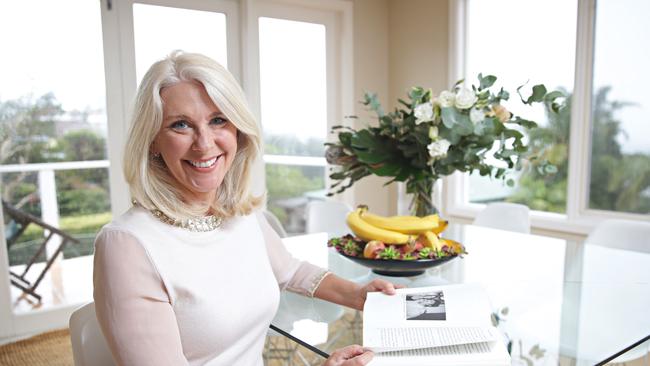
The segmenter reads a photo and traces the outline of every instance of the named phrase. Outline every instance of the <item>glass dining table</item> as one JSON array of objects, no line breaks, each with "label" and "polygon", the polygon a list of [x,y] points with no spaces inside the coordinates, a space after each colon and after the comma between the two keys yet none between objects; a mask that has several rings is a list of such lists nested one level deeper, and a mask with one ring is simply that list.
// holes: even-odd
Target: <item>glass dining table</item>
[{"label": "glass dining table", "polygon": [[[618,363],[629,365],[650,365],[650,253],[621,249],[620,242],[605,246],[573,242],[544,236],[516,233],[476,226],[451,224],[442,236],[464,243],[468,254],[414,277],[382,277],[343,257],[327,246],[327,233],[296,236],[283,239],[286,247],[295,257],[322,266],[342,277],[362,284],[378,277],[411,287],[445,284],[478,283],[486,290],[493,309],[492,321],[500,331],[510,352],[513,365],[586,365]],[[273,323],[278,330],[318,349],[322,354],[350,344],[362,344],[362,316],[360,312],[322,301],[283,292],[280,307]],[[272,331],[266,346],[265,353],[266,364],[322,364],[323,357],[302,347],[284,347],[277,344],[277,334]]]}]

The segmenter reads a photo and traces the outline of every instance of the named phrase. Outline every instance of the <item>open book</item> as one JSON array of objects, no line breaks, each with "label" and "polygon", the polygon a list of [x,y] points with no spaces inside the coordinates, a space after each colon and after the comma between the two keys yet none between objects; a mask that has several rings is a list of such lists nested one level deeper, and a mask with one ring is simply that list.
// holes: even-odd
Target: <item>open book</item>
[{"label": "open book", "polygon": [[463,284],[407,289],[398,289],[396,295],[390,296],[379,293],[369,293],[364,307],[363,324],[363,346],[372,349],[376,355],[369,365],[376,366],[440,365],[510,365],[510,358],[499,332],[491,324],[491,310],[487,295],[479,285]]}]

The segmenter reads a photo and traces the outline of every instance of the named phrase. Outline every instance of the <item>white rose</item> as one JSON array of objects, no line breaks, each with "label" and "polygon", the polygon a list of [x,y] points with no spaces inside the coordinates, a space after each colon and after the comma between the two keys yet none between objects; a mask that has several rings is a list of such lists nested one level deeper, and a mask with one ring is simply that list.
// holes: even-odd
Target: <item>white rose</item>
[{"label": "white rose", "polygon": [[480,122],[484,120],[485,116],[485,112],[481,109],[473,108],[470,111],[469,115],[471,122],[475,124]]},{"label": "white rose", "polygon": [[473,90],[465,88],[461,88],[457,93],[455,97],[455,106],[459,109],[467,109],[473,106],[478,99]]},{"label": "white rose", "polygon": [[416,118],[416,125],[421,123],[431,121],[433,118],[433,105],[430,101],[426,103],[423,103],[416,106],[414,110],[414,115]]},{"label": "white rose", "polygon": [[442,139],[437,141],[433,142],[427,146],[429,153],[430,156],[435,159],[436,158],[442,157],[446,155],[448,150],[450,146],[450,142],[448,140]]},{"label": "white rose", "polygon": [[442,91],[439,96],[438,99],[439,104],[442,108],[451,107],[454,105],[455,100],[455,96],[452,92],[448,91]]},{"label": "white rose", "polygon": [[434,126],[431,126],[429,130],[429,136],[431,140],[435,140],[438,136],[439,130],[438,132],[438,127]]}]

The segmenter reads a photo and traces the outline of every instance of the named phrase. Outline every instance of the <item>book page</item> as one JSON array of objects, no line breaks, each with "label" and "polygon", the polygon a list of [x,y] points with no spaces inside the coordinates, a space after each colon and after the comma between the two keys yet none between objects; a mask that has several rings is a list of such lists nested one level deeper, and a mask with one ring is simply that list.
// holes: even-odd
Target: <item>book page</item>
[{"label": "book page", "polygon": [[[439,327],[435,328],[378,328],[375,333],[379,335],[379,339],[367,338],[368,345],[364,339],[364,346],[376,352],[381,352],[410,349],[415,349],[474,343],[497,341],[497,335],[493,332],[491,328],[479,327],[458,327],[442,328]],[[371,346],[377,344],[381,346]]]},{"label": "book page", "polygon": [[497,339],[497,334],[490,321],[491,310],[487,296],[480,286],[463,284],[398,290],[396,295],[390,296],[379,293],[369,293],[364,309],[363,345],[377,352],[393,350],[444,346],[493,341]]},{"label": "book page", "polygon": [[462,345],[457,345],[438,347],[424,348],[408,350],[386,352],[375,356],[378,357],[388,358],[403,357],[434,356],[451,355],[483,354],[489,353],[491,350],[490,344],[486,342],[474,343]]},{"label": "book page", "polygon": [[368,366],[402,366],[406,365],[413,366],[459,366],[466,365],[471,366],[482,365],[496,366],[498,365],[507,366],[511,364],[510,358],[504,345],[500,342],[492,342],[488,343],[477,343],[439,347],[377,353]]}]

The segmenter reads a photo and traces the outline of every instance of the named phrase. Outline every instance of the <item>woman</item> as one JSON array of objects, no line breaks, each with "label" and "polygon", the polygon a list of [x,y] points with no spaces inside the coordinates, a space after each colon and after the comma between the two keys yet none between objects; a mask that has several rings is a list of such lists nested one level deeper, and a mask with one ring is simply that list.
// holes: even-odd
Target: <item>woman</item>
[{"label": "woman", "polygon": [[[263,201],[249,192],[251,164],[260,152],[260,130],[245,103],[244,94],[230,73],[214,61],[202,55],[176,52],[149,68],[139,88],[125,152],[124,170],[134,204],[130,210],[107,225],[99,233],[95,243],[94,295],[98,320],[116,361],[122,365],[263,365],[261,354],[268,326],[278,308],[280,288],[362,310],[367,291],[394,293],[394,285],[378,279],[365,286],[355,285],[311,264],[294,260],[257,209]],[[350,346],[333,353],[326,365],[365,365],[373,356],[358,346]]]}]

